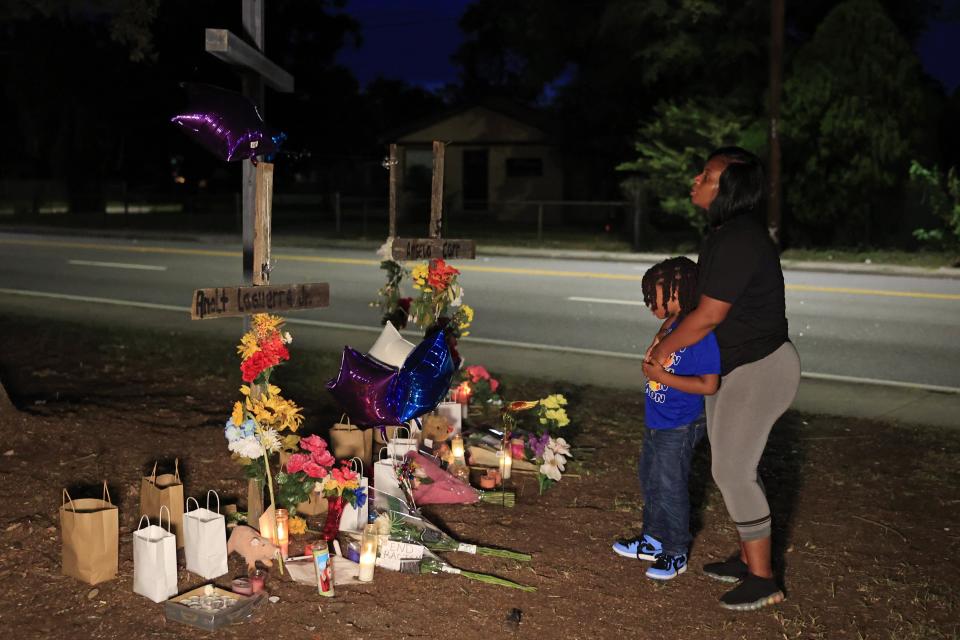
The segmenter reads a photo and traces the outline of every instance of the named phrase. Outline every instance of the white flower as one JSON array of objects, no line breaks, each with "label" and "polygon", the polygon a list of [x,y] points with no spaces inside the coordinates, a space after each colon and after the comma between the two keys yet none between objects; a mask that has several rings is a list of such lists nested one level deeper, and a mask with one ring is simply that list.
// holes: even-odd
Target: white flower
[{"label": "white flower", "polygon": [[453,307],[460,307],[463,303],[463,291],[462,287],[457,286],[454,299],[451,301],[450,306]]},{"label": "white flower", "polygon": [[257,459],[264,455],[264,449],[256,437],[249,436],[230,442],[228,445],[229,450],[245,458],[252,459]]},{"label": "white flower", "polygon": [[540,466],[539,471],[548,478],[555,481],[561,481],[561,471],[556,464],[556,461],[555,457],[547,460],[545,455],[544,463]]},{"label": "white flower", "polygon": [[281,340],[283,344],[288,344],[292,343],[292,335],[288,332],[283,332]]},{"label": "white flower", "polygon": [[377,249],[376,255],[382,259],[380,260],[393,260],[392,253],[392,247],[393,239],[389,238]]},{"label": "white flower", "polygon": [[564,471],[565,469],[566,458],[562,455],[548,448],[544,452],[543,459],[546,464],[548,462],[557,467],[560,471]]},{"label": "white flower", "polygon": [[555,439],[550,438],[547,448],[562,456],[571,457],[570,447],[563,437]]},{"label": "white flower", "polygon": [[271,452],[276,452],[280,450],[281,446],[281,442],[277,431],[273,429],[265,429],[260,431],[259,438],[261,444],[264,450]]}]

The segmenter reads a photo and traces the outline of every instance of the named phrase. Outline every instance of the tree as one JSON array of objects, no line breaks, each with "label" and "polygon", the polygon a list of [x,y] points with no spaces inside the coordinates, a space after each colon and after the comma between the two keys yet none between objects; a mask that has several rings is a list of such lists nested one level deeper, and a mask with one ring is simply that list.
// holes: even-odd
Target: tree
[{"label": "tree", "polygon": [[762,144],[763,122],[755,119],[752,124],[747,117],[690,100],[683,103],[663,102],[656,108],[654,117],[642,125],[637,136],[636,150],[639,155],[637,160],[619,165],[617,170],[641,172],[644,186],[654,197],[665,214],[683,218],[702,235],[706,230],[706,217],[691,204],[689,192],[693,177],[699,173],[708,154],[719,147],[733,144],[756,148],[758,143]]},{"label": "tree", "polygon": [[896,204],[901,194],[911,150],[918,144],[927,106],[919,62],[907,43],[877,0],[846,0],[825,17],[811,41],[798,51],[784,88],[784,146],[787,158],[784,184],[785,198],[794,222],[793,232],[813,241],[850,243],[880,241],[895,224]]}]

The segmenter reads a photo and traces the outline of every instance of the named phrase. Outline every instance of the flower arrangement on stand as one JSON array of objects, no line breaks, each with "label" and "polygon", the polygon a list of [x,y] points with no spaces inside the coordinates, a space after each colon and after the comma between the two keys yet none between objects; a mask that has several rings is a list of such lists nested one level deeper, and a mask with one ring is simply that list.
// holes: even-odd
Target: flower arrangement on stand
[{"label": "flower arrangement on stand", "polygon": [[241,358],[241,373],[244,383],[239,390],[245,399],[236,402],[225,427],[225,437],[235,460],[244,466],[247,477],[260,481],[266,481],[272,503],[277,505],[270,464],[270,455],[279,453],[282,448],[294,446],[299,439],[296,433],[302,423],[303,418],[300,407],[282,396],[280,387],[269,383],[274,369],[290,357],[286,346],[293,340],[290,334],[282,331],[284,319],[267,314],[253,315],[250,329],[242,338],[237,350]]}]

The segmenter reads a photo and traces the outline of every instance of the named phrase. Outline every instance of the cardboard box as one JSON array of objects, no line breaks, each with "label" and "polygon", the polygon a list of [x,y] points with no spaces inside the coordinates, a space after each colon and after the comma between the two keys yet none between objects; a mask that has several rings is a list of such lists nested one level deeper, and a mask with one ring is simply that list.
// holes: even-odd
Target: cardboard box
[{"label": "cardboard box", "polygon": [[243,621],[252,614],[254,608],[260,604],[267,596],[266,592],[262,592],[249,596],[234,593],[214,586],[212,595],[221,596],[228,595],[237,599],[236,604],[222,609],[210,610],[194,609],[182,603],[193,597],[203,597],[206,585],[177,596],[165,602],[165,616],[167,620],[179,622],[205,630],[212,631],[228,625]]}]

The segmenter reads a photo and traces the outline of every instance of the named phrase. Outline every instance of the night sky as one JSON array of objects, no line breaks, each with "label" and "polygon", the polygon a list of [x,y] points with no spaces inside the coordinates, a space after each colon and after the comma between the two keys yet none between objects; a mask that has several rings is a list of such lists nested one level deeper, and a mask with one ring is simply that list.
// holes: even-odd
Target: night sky
[{"label": "night sky", "polygon": [[[338,60],[353,71],[363,86],[379,75],[389,78],[399,78],[431,90],[457,80],[456,68],[449,59],[463,38],[457,22],[470,0],[409,0],[400,4],[394,0],[350,0],[345,10],[359,21],[364,42],[359,49],[349,45],[340,52]],[[960,85],[960,20],[951,22],[934,22],[916,44],[925,70],[943,84],[949,94]],[[944,4],[956,14],[960,13],[960,0],[949,0]]]}]

